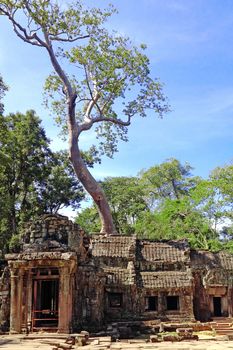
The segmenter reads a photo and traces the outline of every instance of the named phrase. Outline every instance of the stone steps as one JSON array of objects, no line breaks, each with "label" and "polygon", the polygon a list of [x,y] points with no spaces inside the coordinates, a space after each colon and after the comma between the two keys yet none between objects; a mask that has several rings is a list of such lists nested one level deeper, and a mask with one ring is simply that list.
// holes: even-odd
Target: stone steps
[{"label": "stone steps", "polygon": [[211,323],[212,328],[214,329],[217,335],[233,335],[233,326],[232,319],[228,318],[218,318],[220,319],[216,319],[212,322]]}]

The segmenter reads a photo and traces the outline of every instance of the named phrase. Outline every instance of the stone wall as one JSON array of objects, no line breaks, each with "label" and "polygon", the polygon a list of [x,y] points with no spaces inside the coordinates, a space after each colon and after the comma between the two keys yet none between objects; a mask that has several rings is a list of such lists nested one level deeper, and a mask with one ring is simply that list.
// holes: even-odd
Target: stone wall
[{"label": "stone wall", "polygon": [[38,251],[49,251],[53,250],[62,251],[76,251],[79,256],[85,251],[85,246],[88,246],[89,242],[88,238],[80,227],[67,218],[66,216],[50,214],[45,214],[36,220],[30,221],[26,224],[25,223],[24,231],[21,238],[22,243],[21,246],[21,251],[29,251],[33,252]]},{"label": "stone wall", "polygon": [[[12,318],[19,330],[26,327],[30,323],[33,291],[33,278],[43,270],[57,269],[60,288],[60,299],[59,324],[60,330],[69,329],[75,331],[83,329],[96,330],[112,322],[135,320],[188,321],[194,320],[194,314],[197,320],[207,321],[214,315],[214,297],[221,298],[222,316],[232,315],[233,291],[233,255],[224,252],[214,253],[190,250],[187,241],[158,241],[140,240],[133,236],[108,236],[98,235],[89,237],[74,223],[64,216],[46,214],[39,219],[26,225],[22,237],[21,252],[7,255],[8,265],[18,284],[14,286],[15,300],[20,300],[21,306],[14,308],[14,297],[12,303],[15,315],[21,310],[28,310],[18,323]],[[6,262],[0,262],[0,329],[5,330],[9,327],[10,289],[9,271]],[[27,295],[26,302],[20,295]],[[67,314],[66,310],[66,304],[70,306]],[[17,286],[23,286],[21,292]]]},{"label": "stone wall", "polygon": [[0,261],[0,332],[4,332],[8,330],[9,328],[10,305],[10,286],[9,288],[10,280],[9,270],[5,261]]},{"label": "stone wall", "polygon": [[[233,300],[232,296],[233,286],[233,257],[231,254],[222,251],[215,253],[207,251],[201,251],[192,250],[191,255],[192,271],[194,279],[194,312],[196,319],[203,321],[207,321],[216,316],[228,317],[233,315],[232,306]],[[219,310],[215,310],[214,301],[215,298],[219,298],[218,302],[219,304]]]},{"label": "stone wall", "polygon": [[[104,290],[104,322],[155,318],[165,320],[190,320],[194,318],[193,313],[193,279],[190,267],[190,249],[186,241],[154,242],[146,240],[137,240],[136,237],[114,236],[107,237],[101,236],[94,236],[91,241],[91,259],[95,266],[99,266],[98,270],[103,272],[105,277]],[[177,298],[177,308],[174,310],[167,308],[167,300],[170,297]],[[156,310],[147,310],[147,298],[153,298],[157,301]],[[112,304],[111,298],[115,299],[115,304]]]},{"label": "stone wall", "polygon": [[104,282],[105,276],[99,271],[98,267],[92,264],[82,264],[78,266],[78,268],[75,277],[74,295],[73,316],[73,329],[77,331],[79,330],[86,329],[93,330],[100,329],[103,324],[104,320]]}]

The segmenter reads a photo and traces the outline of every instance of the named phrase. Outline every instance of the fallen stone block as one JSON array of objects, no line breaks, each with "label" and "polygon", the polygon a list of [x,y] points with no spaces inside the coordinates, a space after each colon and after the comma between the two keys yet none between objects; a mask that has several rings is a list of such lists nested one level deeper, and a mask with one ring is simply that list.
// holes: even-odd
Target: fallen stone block
[{"label": "fallen stone block", "polygon": [[72,345],[59,343],[55,342],[54,342],[48,341],[50,342],[45,342],[48,344],[52,346],[53,346],[53,350],[68,350],[72,349]]},{"label": "fallen stone block", "polygon": [[65,343],[67,344],[74,345],[75,343],[75,336],[70,336],[66,338]]},{"label": "fallen stone block", "polygon": [[111,342],[112,340],[111,336],[105,336],[103,337],[99,337],[98,341],[99,339],[99,344],[101,344],[103,342]]},{"label": "fallen stone block", "polygon": [[193,332],[193,328],[177,328],[176,331],[176,333],[181,335],[186,334],[192,334]]},{"label": "fallen stone block", "polygon": [[75,341],[75,345],[78,346],[83,346],[87,345],[87,343],[88,339],[87,339],[85,334],[81,334],[81,333],[77,335]]},{"label": "fallen stone block", "polygon": [[89,338],[89,332],[84,330],[79,333],[82,334]]},{"label": "fallen stone block", "polygon": [[180,336],[176,335],[163,335],[162,338],[163,341],[165,341],[178,342],[182,340],[182,338]]},{"label": "fallen stone block", "polygon": [[150,338],[150,342],[153,343],[159,342],[159,339],[157,335],[151,335]]}]

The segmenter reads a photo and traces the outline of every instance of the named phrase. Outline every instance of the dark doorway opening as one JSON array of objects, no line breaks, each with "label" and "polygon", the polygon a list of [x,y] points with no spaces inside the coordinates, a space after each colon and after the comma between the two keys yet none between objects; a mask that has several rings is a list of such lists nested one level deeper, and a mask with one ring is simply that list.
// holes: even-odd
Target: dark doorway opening
[{"label": "dark doorway opening", "polygon": [[167,296],[167,310],[171,310],[169,311],[175,310],[179,310],[179,297],[177,296]]},{"label": "dark doorway opening", "polygon": [[156,296],[150,296],[145,298],[146,308],[145,306],[145,311],[157,311],[158,309],[158,297]]},{"label": "dark doorway opening", "polygon": [[109,307],[114,308],[118,308],[122,307],[122,302],[123,298],[122,293],[108,293],[108,295]]},{"label": "dark doorway opening", "polygon": [[46,278],[46,279],[40,278],[42,279],[35,279],[33,287],[33,299],[32,322],[32,330],[43,329],[49,329],[58,327],[58,312],[59,290],[59,279],[57,278],[50,279]]},{"label": "dark doorway opening", "polygon": [[221,297],[213,297],[213,302],[214,316],[216,317],[220,317],[222,316],[221,305]]}]

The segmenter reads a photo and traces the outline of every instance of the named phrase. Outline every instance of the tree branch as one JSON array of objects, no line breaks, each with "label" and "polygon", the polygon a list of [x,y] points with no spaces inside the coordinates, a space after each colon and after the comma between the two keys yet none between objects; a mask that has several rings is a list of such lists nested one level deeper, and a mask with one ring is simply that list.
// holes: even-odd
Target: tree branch
[{"label": "tree branch", "polygon": [[[77,127],[75,117],[75,102],[77,95],[73,89],[71,84],[67,76],[61,67],[57,59],[53,50],[49,36],[45,28],[40,24],[40,28],[36,28],[42,30],[44,37],[45,41],[39,38],[35,31],[32,35],[28,34],[26,29],[17,22],[14,17],[14,13],[12,14],[9,9],[4,8],[4,6],[0,6],[0,13],[1,13],[7,16],[13,25],[14,30],[17,36],[21,38],[24,41],[29,43],[33,45],[44,47],[46,48],[49,54],[51,62],[56,72],[60,78],[63,83],[65,90],[67,99],[68,111],[69,122],[72,127],[72,134],[77,137]],[[25,6],[30,15],[30,9],[26,2]]]},{"label": "tree branch", "polygon": [[90,86],[88,74],[87,69],[85,64],[83,65],[84,67],[85,75],[88,89],[91,96],[92,101],[93,99],[93,95],[92,90]]},{"label": "tree branch", "polygon": [[87,108],[84,119],[91,120],[91,117],[90,117],[92,110],[95,105],[97,105],[97,101],[99,100],[100,96],[100,94],[96,91],[95,95],[88,105]]},{"label": "tree branch", "polygon": [[104,121],[123,126],[129,126],[131,123],[131,116],[128,116],[128,120],[127,121],[123,121],[120,119],[116,118],[102,117],[98,117],[92,120],[92,123],[104,122]]},{"label": "tree branch", "polygon": [[122,121],[121,119],[115,118],[103,117],[99,117],[92,119],[88,122],[81,124],[79,128],[79,134],[80,136],[81,132],[86,131],[90,129],[94,123],[103,122],[109,122],[118,125],[125,126],[129,126],[131,123],[131,118],[132,117],[128,116],[128,120],[126,121]]},{"label": "tree branch", "polygon": [[64,85],[66,93],[67,98],[69,98],[71,99],[75,97],[76,99],[76,94],[74,94],[74,92],[70,82],[67,76],[64,71],[61,67],[55,55],[51,44],[49,40],[48,34],[45,29],[43,29],[43,33],[45,38],[46,46],[46,48],[49,54],[51,61],[52,64],[56,72],[62,81]]},{"label": "tree branch", "polygon": [[87,85],[91,98],[90,102],[87,105],[85,114],[84,118],[84,122],[83,126],[85,126],[85,130],[87,130],[93,125],[92,120],[90,116],[92,110],[95,105],[101,113],[101,111],[97,103],[97,102],[100,97],[100,95],[98,91],[97,90],[96,84],[93,79],[94,89],[94,93],[93,93],[89,82],[89,78],[87,68],[85,64],[84,67],[84,68]]},{"label": "tree branch", "polygon": [[57,36],[49,34],[50,38],[51,41],[55,41],[70,42],[74,42],[78,40],[85,39],[90,37],[90,35],[86,35],[73,38],[74,39],[69,38],[65,39],[67,38],[63,38],[58,35]]},{"label": "tree branch", "polygon": [[24,41],[33,45],[40,46],[44,46],[45,43],[44,43],[39,39],[35,33],[33,35],[29,35],[26,30],[26,29],[21,26],[8,11],[1,7],[0,8],[0,12],[1,12],[8,17],[12,24],[15,32],[18,37]]}]

